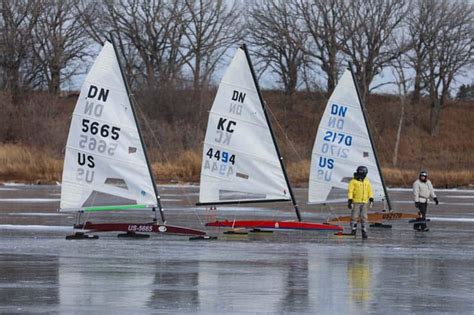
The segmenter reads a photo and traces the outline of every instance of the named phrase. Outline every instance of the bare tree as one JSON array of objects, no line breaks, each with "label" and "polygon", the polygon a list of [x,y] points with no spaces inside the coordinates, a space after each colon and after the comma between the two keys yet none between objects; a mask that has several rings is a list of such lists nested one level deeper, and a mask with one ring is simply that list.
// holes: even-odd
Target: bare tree
[{"label": "bare tree", "polygon": [[113,2],[106,2],[106,18],[111,29],[117,33],[118,41],[118,48],[126,65],[126,70],[132,72],[126,74],[136,83],[143,81],[151,88],[161,84],[173,83],[181,74],[182,68],[190,56],[190,52],[182,53],[181,48],[186,28],[183,24],[185,22],[184,15],[187,9],[182,0],[167,1],[163,0],[120,0]]},{"label": "bare tree", "polygon": [[92,1],[90,0],[75,0],[74,2],[75,10],[78,16],[84,32],[95,42],[102,45],[112,29],[110,20],[107,15],[106,2],[97,0]]},{"label": "bare tree", "polygon": [[339,70],[339,66],[338,55],[341,49],[342,44],[346,41],[344,34],[340,32],[342,25],[342,19],[346,11],[343,0],[315,0],[311,1],[297,1],[298,11],[304,20],[305,30],[312,38],[311,45],[306,49],[305,53],[318,60],[322,71],[327,75],[327,95],[330,95],[336,86]]},{"label": "bare tree", "polygon": [[187,8],[185,19],[188,21],[184,24],[186,28],[184,45],[183,49],[185,53],[191,53],[191,58],[186,58],[186,64],[190,69],[192,74],[194,98],[195,104],[198,112],[195,116],[197,121],[205,121],[202,116],[206,113],[203,107],[202,94],[202,90],[208,88],[212,76],[218,66],[221,59],[229,47],[236,44],[241,38],[242,29],[241,24],[241,10],[235,1],[229,6],[226,1],[218,0],[185,0],[185,4]]},{"label": "bare tree", "polygon": [[240,19],[241,11],[236,2],[229,6],[225,1],[219,0],[184,0],[188,9],[187,16],[188,21],[185,36],[186,38],[185,49],[192,53],[192,58],[187,60],[187,64],[191,69],[193,76],[193,86],[195,90],[199,90],[209,83],[211,77],[219,63],[219,59],[223,56],[229,47],[236,44],[241,37],[241,32],[242,28]]},{"label": "bare tree", "polygon": [[0,49],[0,66],[5,74],[5,88],[10,91],[12,96],[15,100],[19,94],[19,90],[22,85],[22,81],[29,81],[21,75],[31,76],[31,72],[26,69],[28,63],[33,64],[32,59],[28,60],[32,43],[31,37],[31,33],[37,21],[40,10],[40,3],[35,1],[21,0],[2,0],[0,3],[0,26]]},{"label": "bare tree", "polygon": [[41,77],[44,81],[50,93],[57,94],[60,92],[60,87],[61,83],[69,79],[76,74],[81,67],[80,63],[88,54],[87,48],[90,42],[86,33],[84,33],[77,9],[77,0],[65,0],[57,2],[42,2],[41,12],[32,33],[34,40],[32,47],[34,52],[35,58],[41,63]]},{"label": "bare tree", "polygon": [[298,85],[298,78],[299,70],[305,65],[305,47],[307,43],[307,38],[302,29],[303,24],[298,15],[295,0],[288,1],[282,0],[262,0],[254,3],[251,8],[249,14],[250,18],[248,28],[248,35],[250,42],[255,48],[254,54],[256,55],[260,62],[264,64],[263,69],[269,67],[273,73],[277,74],[284,88],[285,94],[289,96],[293,95]]},{"label": "bare tree", "polygon": [[434,5],[433,1],[417,0],[410,4],[410,9],[406,19],[408,32],[409,32],[412,48],[408,51],[407,56],[409,57],[409,61],[415,73],[414,82],[414,89],[412,93],[412,102],[415,103],[419,102],[421,92],[424,87],[422,79],[423,68],[425,64],[425,59],[429,52],[427,42],[427,30],[433,28],[433,25],[436,21],[435,17],[432,15],[430,7]]},{"label": "bare tree", "polygon": [[431,105],[430,122],[430,131],[433,136],[439,132],[439,125],[442,109],[447,98],[449,97],[450,87],[454,80],[456,75],[461,74],[466,67],[472,66],[473,40],[474,27],[472,22],[474,10],[474,6],[466,1],[455,1],[447,2],[430,0],[420,5],[427,5],[431,16],[433,20],[423,35],[424,39],[423,44],[428,52],[421,67],[422,72],[421,75],[429,95]]},{"label": "bare tree", "polygon": [[398,159],[399,147],[403,125],[404,125],[405,112],[406,102],[409,91],[411,85],[413,80],[409,78],[408,72],[410,68],[407,56],[405,54],[401,54],[395,59],[391,63],[391,67],[392,73],[395,79],[395,84],[397,85],[400,102],[400,113],[398,126],[396,135],[394,151],[392,162],[394,166],[397,166]]},{"label": "bare tree", "polygon": [[396,31],[400,27],[408,8],[405,0],[353,0],[346,4],[347,11],[343,18],[342,28],[343,36],[347,39],[343,42],[342,49],[347,56],[354,65],[355,69],[355,73],[361,85],[362,97],[365,99],[373,80],[389,62],[405,51],[410,46],[404,47],[395,46],[390,44]]}]

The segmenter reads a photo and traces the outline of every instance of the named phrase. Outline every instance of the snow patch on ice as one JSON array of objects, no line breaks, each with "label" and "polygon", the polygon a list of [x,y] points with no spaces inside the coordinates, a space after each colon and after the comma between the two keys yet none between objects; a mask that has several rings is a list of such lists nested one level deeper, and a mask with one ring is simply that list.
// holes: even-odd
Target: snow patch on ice
[{"label": "snow patch on ice", "polygon": [[[474,190],[472,189],[460,189],[456,188],[448,189],[439,189],[435,187],[435,192],[453,192],[470,193],[474,193]],[[411,192],[414,190],[411,188],[387,188],[389,192],[390,191]]]},{"label": "snow patch on ice", "polygon": [[61,199],[51,198],[5,198],[3,199],[4,198],[0,199],[0,202],[2,202],[25,203],[44,202],[44,203],[59,202],[60,200]]},{"label": "snow patch on ice", "polygon": [[7,187],[14,187],[29,186],[33,186],[32,184],[20,183],[7,182],[7,183],[2,184]]},{"label": "snow patch on ice", "polygon": [[191,183],[187,183],[183,184],[160,184],[156,186],[159,188],[199,188],[199,185],[198,185]]},{"label": "snow patch on ice", "polygon": [[474,195],[457,195],[451,196],[447,195],[449,196],[443,196],[443,198],[448,198],[465,199],[474,199]]},{"label": "snow patch on ice", "polygon": [[52,216],[67,216],[70,214],[64,213],[8,213],[9,216],[43,216],[47,217]]},{"label": "snow patch on ice", "polygon": [[[474,203],[466,203],[448,202],[439,202],[440,205],[447,205],[464,206],[474,206]],[[413,201],[402,201],[398,200],[400,201],[392,201],[392,203],[401,204],[412,204],[415,202]],[[434,202],[432,201],[431,200],[430,205],[434,205]]]},{"label": "snow patch on ice", "polygon": [[3,224],[1,225],[0,226],[0,230],[20,230],[41,231],[72,231],[74,227],[70,226],[59,226],[39,225],[19,225]]},{"label": "snow patch on ice", "polygon": [[462,217],[458,218],[450,217],[429,217],[430,220],[433,221],[453,222],[467,222],[474,223],[474,218],[468,218]]}]

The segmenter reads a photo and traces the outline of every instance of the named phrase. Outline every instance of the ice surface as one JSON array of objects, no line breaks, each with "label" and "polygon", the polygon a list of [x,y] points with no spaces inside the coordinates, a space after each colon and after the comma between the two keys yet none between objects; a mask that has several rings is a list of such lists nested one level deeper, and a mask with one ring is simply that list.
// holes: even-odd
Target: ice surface
[{"label": "ice surface", "polygon": [[[442,205],[429,205],[430,233],[415,232],[407,221],[391,222],[393,229],[369,229],[369,240],[337,237],[328,232],[287,232],[241,236],[223,236],[220,230],[207,230],[220,237],[217,241],[189,241],[187,237],[154,235],[148,239],[136,240],[118,239],[115,234],[102,234],[98,240],[66,241],[63,237],[72,231],[73,215],[56,215],[57,204],[35,203],[0,203],[0,313],[106,313],[110,314],[187,313],[209,314],[246,313],[343,314],[380,313],[471,313],[474,305],[474,240],[472,232],[474,227],[474,206],[454,206],[464,198],[445,198],[452,195],[452,191],[438,191]],[[236,207],[227,206],[213,214],[208,211],[192,209],[197,187],[188,187],[184,201],[169,201],[163,206],[177,210],[165,212],[167,223],[203,229],[206,217],[251,219],[256,218],[295,219],[291,204],[257,205],[261,209],[252,213],[248,204],[243,212]],[[304,220],[320,222],[331,214],[340,215],[349,214],[345,204],[330,206],[301,206]],[[58,193],[59,187],[25,187],[17,191],[0,191],[0,198],[48,198]],[[119,212],[84,215],[84,219],[95,221],[147,221],[153,214]],[[407,202],[396,204],[397,210],[414,213],[411,192],[396,191],[391,193],[392,200]],[[304,204],[306,191],[302,189],[296,194],[300,204]],[[182,194],[182,188],[165,187],[169,193]]]}]

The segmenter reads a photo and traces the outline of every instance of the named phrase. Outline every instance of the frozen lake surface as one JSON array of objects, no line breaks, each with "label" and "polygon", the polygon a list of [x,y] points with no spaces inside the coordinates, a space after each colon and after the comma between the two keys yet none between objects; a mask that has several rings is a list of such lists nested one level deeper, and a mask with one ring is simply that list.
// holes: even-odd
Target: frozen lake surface
[{"label": "frozen lake surface", "polygon": [[[71,232],[75,215],[57,213],[59,186],[16,186],[0,186],[0,313],[28,313],[32,312],[55,313],[199,313],[203,314],[252,313],[413,313],[444,312],[471,313],[474,308],[474,190],[455,190],[439,191],[440,206],[430,205],[429,211],[431,232],[416,233],[406,221],[391,222],[393,229],[369,229],[369,240],[337,237],[327,232],[276,232],[272,234],[250,234],[246,236],[224,236],[221,230],[206,230],[220,238],[214,241],[189,241],[187,237],[154,235],[148,239],[118,239],[115,234],[101,234],[99,240],[65,241],[64,236]],[[205,229],[203,225],[207,219],[215,219],[216,214],[192,206],[196,201],[198,188],[194,186],[167,186],[159,186],[165,200],[165,213],[170,224]],[[259,207],[258,213],[246,204],[242,212],[236,211],[239,207],[225,206],[217,212],[218,218],[255,218],[294,219],[294,214],[287,204],[273,204]],[[306,221],[322,222],[329,216],[348,214],[344,204],[322,207],[305,205],[306,189],[296,189]],[[130,214],[122,213],[90,214],[89,221],[113,221],[148,222],[152,216],[143,212]],[[397,210],[415,213],[410,190],[390,190],[390,195]]]}]

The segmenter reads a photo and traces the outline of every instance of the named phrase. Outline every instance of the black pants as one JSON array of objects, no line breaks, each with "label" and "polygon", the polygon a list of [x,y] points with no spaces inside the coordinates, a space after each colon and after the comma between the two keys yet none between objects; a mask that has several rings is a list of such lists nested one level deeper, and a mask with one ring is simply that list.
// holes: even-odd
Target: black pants
[{"label": "black pants", "polygon": [[422,218],[421,219],[425,222],[421,223],[415,223],[414,225],[414,229],[420,229],[422,230],[427,228],[426,221],[427,208],[428,204],[427,202],[423,203],[419,203],[418,209],[421,214]]}]

